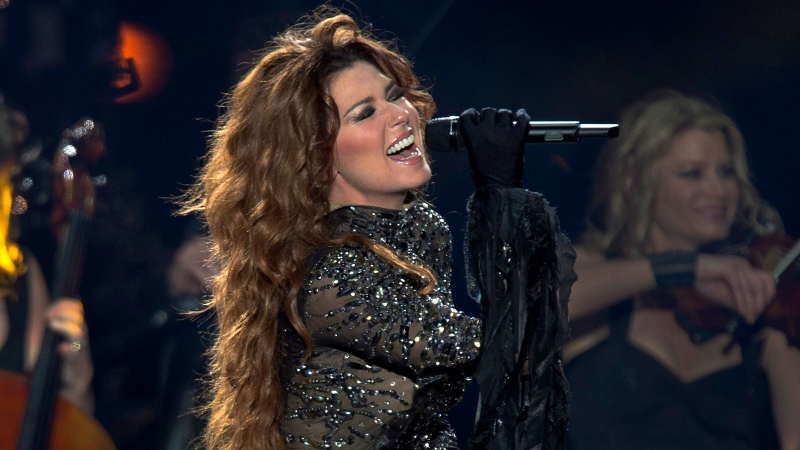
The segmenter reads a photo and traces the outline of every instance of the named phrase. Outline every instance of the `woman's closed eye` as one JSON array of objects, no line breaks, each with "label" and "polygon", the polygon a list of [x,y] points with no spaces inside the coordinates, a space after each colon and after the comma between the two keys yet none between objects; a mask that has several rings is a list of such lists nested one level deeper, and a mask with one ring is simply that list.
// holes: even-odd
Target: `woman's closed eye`
[{"label": "woman's closed eye", "polygon": [[734,167],[731,165],[726,165],[728,166],[723,166],[719,168],[718,172],[720,177],[723,178],[728,178],[735,177],[736,173]]},{"label": "woman's closed eye", "polygon": [[376,109],[372,106],[366,106],[361,112],[354,117],[354,122],[359,122],[364,120],[370,117],[374,114],[375,110]]},{"label": "woman's closed eye", "polygon": [[682,178],[687,179],[693,180],[700,179],[702,175],[702,171],[699,169],[689,169],[687,170],[679,171],[678,176]]},{"label": "woman's closed eye", "polygon": [[392,102],[394,102],[405,97],[405,96],[402,90],[398,88],[396,88],[391,91],[390,92],[387,98],[387,101]]},{"label": "woman's closed eye", "polygon": [[[351,120],[354,122],[359,122],[367,119],[374,115],[377,109],[370,100],[356,116]],[[386,102],[393,103],[404,98],[405,98],[404,91],[395,85],[395,86],[387,90],[386,97]]]}]

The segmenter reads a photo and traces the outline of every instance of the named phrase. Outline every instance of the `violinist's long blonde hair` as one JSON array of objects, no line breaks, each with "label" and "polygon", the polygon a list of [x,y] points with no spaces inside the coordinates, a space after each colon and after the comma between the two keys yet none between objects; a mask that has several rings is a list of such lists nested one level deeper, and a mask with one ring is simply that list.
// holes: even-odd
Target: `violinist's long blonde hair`
[{"label": "violinist's long blonde hair", "polygon": [[[219,333],[211,353],[212,381],[205,444],[210,449],[281,449],[285,447],[279,426],[284,400],[279,378],[282,361],[279,317],[284,314],[310,347],[310,338],[298,314],[295,302],[305,277],[305,260],[311,249],[341,244],[343,239],[333,240],[326,231],[326,216],[330,208],[328,197],[333,178],[333,149],[339,126],[337,109],[329,91],[333,76],[360,61],[370,62],[402,89],[405,95],[418,110],[424,125],[436,109],[431,97],[421,88],[409,62],[389,43],[380,41],[358,26],[352,18],[326,6],[273,40],[260,60],[227,97],[224,111],[210,140],[210,150],[196,183],[185,199],[182,213],[200,212],[205,216],[221,271],[215,283],[210,307],[216,312]],[[422,268],[405,265],[393,254],[363,238],[351,236],[343,240],[362,244],[418,275],[433,278],[431,273]]]},{"label": "violinist's long blonde hair", "polygon": [[581,239],[583,244],[595,251],[609,255],[635,256],[644,254],[647,234],[652,221],[657,182],[656,163],[666,155],[672,139],[682,132],[692,129],[720,130],[727,141],[741,195],[735,225],[762,235],[782,230],[782,224],[776,211],[762,200],[751,180],[743,137],[731,118],[706,101],[669,90],[658,90],[625,109],[620,119],[620,135],[608,145],[598,161],[598,169],[588,214],[587,228]]}]

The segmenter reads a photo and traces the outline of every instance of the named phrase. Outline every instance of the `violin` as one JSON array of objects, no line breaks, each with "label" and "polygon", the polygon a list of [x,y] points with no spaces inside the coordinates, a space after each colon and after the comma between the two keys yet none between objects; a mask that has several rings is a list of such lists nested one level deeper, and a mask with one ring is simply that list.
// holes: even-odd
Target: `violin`
[{"label": "violin", "polygon": [[730,349],[734,343],[742,344],[752,338],[759,330],[768,327],[784,332],[790,345],[800,348],[800,259],[800,240],[781,234],[754,238],[751,242],[726,248],[722,253],[744,257],[755,267],[771,271],[776,280],[776,292],[774,300],[768,305],[755,323],[749,324],[740,316],[730,309],[708,300],[692,288],[673,288],[668,294],[678,322],[688,333],[693,342],[700,343],[719,333],[727,333],[733,336],[731,343],[726,349]]}]

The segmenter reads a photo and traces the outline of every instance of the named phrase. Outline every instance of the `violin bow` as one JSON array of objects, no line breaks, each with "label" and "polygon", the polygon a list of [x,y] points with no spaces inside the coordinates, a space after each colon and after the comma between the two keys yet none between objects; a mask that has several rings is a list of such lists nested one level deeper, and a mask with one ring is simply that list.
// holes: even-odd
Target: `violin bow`
[{"label": "violin bow", "polygon": [[792,263],[800,254],[800,240],[798,240],[792,248],[781,260],[772,271],[773,276],[776,281],[780,276]]}]

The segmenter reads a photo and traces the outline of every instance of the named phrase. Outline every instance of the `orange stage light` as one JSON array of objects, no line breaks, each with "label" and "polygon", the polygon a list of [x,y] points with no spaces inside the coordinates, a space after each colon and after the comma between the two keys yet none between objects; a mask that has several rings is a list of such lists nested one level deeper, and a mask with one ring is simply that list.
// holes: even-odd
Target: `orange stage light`
[{"label": "orange stage light", "polygon": [[130,77],[137,76],[139,86],[135,91],[121,96],[114,100],[118,103],[137,103],[145,101],[161,91],[169,78],[172,65],[172,54],[169,48],[162,38],[152,31],[140,25],[126,22],[121,22],[119,29],[119,42],[117,59],[122,64],[129,66],[132,60],[133,67],[127,67],[130,71],[114,80],[114,88],[123,88],[133,81]]}]

